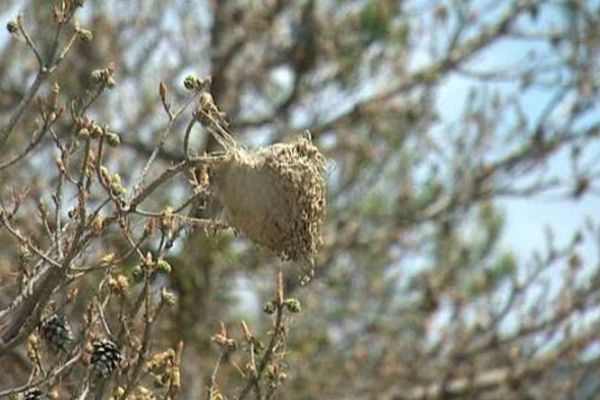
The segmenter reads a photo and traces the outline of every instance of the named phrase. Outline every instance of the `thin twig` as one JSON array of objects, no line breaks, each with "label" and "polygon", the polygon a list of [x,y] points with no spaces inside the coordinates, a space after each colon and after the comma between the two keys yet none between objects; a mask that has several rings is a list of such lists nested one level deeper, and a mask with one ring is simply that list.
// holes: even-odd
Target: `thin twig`
[{"label": "thin twig", "polygon": [[197,121],[195,117],[192,117],[186,128],[185,132],[183,145],[185,158],[189,159],[191,156],[189,148],[189,142],[191,134],[192,129],[195,124]]},{"label": "thin twig", "polygon": [[137,196],[142,186],[152,164],[165,143],[173,128],[175,122],[179,117],[198,96],[200,92],[196,91],[185,102],[178,111],[176,111],[173,115],[169,114],[169,121],[166,127],[160,136],[159,140],[146,163],[141,173],[133,187],[133,197]]},{"label": "thin twig", "polygon": [[213,370],[209,379],[209,384],[207,392],[207,400],[213,400],[216,390],[216,379],[221,365],[229,353],[229,351],[225,345],[221,351],[217,360],[213,368]]},{"label": "thin twig", "polygon": [[268,346],[259,364],[255,375],[249,378],[238,396],[237,400],[243,400],[249,394],[252,389],[260,380],[264,371],[268,364],[272,359],[275,350],[284,332],[283,325],[284,298],[283,285],[283,276],[281,270],[277,275],[275,297],[274,303],[276,314],[274,329]]},{"label": "thin twig", "polygon": [[77,354],[69,360],[64,363],[57,366],[57,368],[50,370],[48,374],[37,380],[35,380],[27,384],[12,388],[0,391],[0,398],[14,394],[21,393],[33,387],[39,386],[41,384],[60,375],[64,371],[71,367],[81,359],[82,353],[77,351]]}]

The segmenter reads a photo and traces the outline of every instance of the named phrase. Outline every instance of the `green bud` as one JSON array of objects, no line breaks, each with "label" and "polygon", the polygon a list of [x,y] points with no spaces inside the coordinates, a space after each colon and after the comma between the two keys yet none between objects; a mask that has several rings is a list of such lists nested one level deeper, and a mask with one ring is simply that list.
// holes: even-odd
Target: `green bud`
[{"label": "green bud", "polygon": [[118,134],[114,133],[110,132],[112,133],[108,133],[106,138],[108,143],[111,147],[117,147],[121,142],[120,137]]},{"label": "green bud", "polygon": [[122,184],[121,178],[119,174],[116,174],[111,177],[111,184],[112,184],[116,185],[121,186]]},{"label": "green bud", "polygon": [[299,300],[295,298],[289,298],[284,301],[284,304],[289,311],[293,313],[297,313],[301,311],[301,304]]},{"label": "green bud", "polygon": [[137,265],[139,266],[134,267],[131,272],[132,277],[135,282],[138,283],[142,282],[144,278],[144,271],[142,267],[143,266]]},{"label": "green bud", "polygon": [[124,194],[128,191],[123,187],[120,175],[116,174],[111,177],[111,179],[110,188],[114,195],[122,195]]},{"label": "green bud", "polygon": [[110,175],[108,170],[105,166],[101,166],[100,169],[100,174],[104,182],[102,182],[106,184],[108,183],[110,179]]},{"label": "green bud", "polygon": [[85,43],[88,43],[92,41],[93,37],[93,33],[89,30],[84,29],[80,29],[77,31],[78,39]]},{"label": "green bud", "polygon": [[263,311],[267,314],[273,314],[275,311],[276,310],[275,305],[272,301],[268,302],[263,306]]},{"label": "green bud", "polygon": [[101,127],[97,125],[93,125],[93,126],[90,132],[90,137],[93,139],[97,139],[101,136],[102,136],[103,131]]},{"label": "green bud", "polygon": [[77,135],[79,139],[84,140],[89,139],[90,137],[90,132],[87,128],[83,128],[79,130]]},{"label": "green bud", "polygon": [[106,71],[103,69],[96,69],[91,72],[91,75],[90,75],[93,82],[93,83],[98,84],[105,80],[106,75]]},{"label": "green bud", "polygon": [[124,188],[122,184],[121,178],[118,174],[114,174],[111,178],[110,188],[114,195],[121,195],[126,193],[126,189]]},{"label": "green bud", "polygon": [[13,34],[18,32],[18,26],[17,22],[13,21],[9,21],[6,26],[6,30],[7,29],[9,33]]},{"label": "green bud", "polygon": [[111,89],[116,85],[116,81],[113,76],[108,76],[106,80],[106,87],[110,89]]},{"label": "green bud", "polygon": [[26,263],[32,259],[33,255],[28,246],[22,245],[19,249],[19,257],[22,263]]},{"label": "green bud", "polygon": [[172,268],[170,264],[166,261],[162,259],[157,260],[156,269],[159,272],[166,274],[170,274],[172,270]]},{"label": "green bud", "polygon": [[163,288],[161,292],[161,299],[166,305],[171,306],[171,307],[175,305],[177,301],[175,294],[165,288]]},{"label": "green bud", "polygon": [[193,90],[198,88],[200,80],[196,76],[192,75],[189,75],[185,78],[184,83],[184,87],[189,90]]},{"label": "green bud", "polygon": [[67,214],[68,218],[72,219],[73,218],[77,215],[77,211],[76,208],[72,208],[68,210]]}]

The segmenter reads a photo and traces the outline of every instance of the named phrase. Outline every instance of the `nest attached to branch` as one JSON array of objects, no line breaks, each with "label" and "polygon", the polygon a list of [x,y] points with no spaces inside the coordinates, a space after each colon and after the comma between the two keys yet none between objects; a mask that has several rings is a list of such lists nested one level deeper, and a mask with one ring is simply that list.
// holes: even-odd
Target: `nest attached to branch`
[{"label": "nest attached to branch", "polygon": [[309,137],[301,137],[290,143],[280,143],[252,150],[244,148],[228,133],[226,125],[211,98],[204,98],[199,109],[198,116],[210,133],[225,150],[225,155],[210,163],[209,168],[210,190],[228,211],[229,222],[253,241],[274,251],[286,260],[302,261],[305,266],[310,266],[311,275],[315,257],[322,242],[322,229],[326,208],[325,158],[313,144]]}]

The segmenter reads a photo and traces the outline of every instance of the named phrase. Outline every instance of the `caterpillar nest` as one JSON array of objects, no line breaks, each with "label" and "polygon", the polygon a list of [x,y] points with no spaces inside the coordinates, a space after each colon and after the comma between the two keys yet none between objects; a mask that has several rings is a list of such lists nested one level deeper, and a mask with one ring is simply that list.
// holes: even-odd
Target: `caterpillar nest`
[{"label": "caterpillar nest", "polygon": [[208,166],[210,190],[227,210],[230,224],[253,241],[274,251],[286,260],[301,261],[305,267],[309,267],[308,273],[312,276],[312,268],[316,254],[322,242],[322,228],[324,220],[326,204],[325,171],[325,158],[313,144],[309,138],[301,137],[290,143],[281,143],[252,150],[243,147],[227,132],[227,124],[208,93],[201,97],[197,117],[210,133],[225,150],[225,155],[213,159]]},{"label": "caterpillar nest", "polygon": [[277,144],[251,151],[240,147],[229,148],[224,158],[210,166],[209,173],[211,190],[228,211],[230,223],[254,241],[276,252],[285,259],[307,261],[311,264],[322,242],[322,227],[325,214],[325,202],[324,157],[308,139],[300,138],[294,142],[285,144]]}]

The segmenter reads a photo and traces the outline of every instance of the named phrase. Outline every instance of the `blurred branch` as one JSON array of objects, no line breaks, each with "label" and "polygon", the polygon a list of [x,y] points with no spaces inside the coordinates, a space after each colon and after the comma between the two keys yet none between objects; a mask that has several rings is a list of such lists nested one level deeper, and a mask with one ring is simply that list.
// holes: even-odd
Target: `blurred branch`
[{"label": "blurred branch", "polygon": [[359,101],[348,111],[326,122],[311,128],[312,132],[318,134],[334,129],[337,125],[360,115],[363,109],[378,103],[390,100],[399,95],[421,85],[432,85],[444,78],[447,73],[471,58],[483,49],[487,47],[507,33],[514,21],[536,1],[515,1],[506,13],[497,21],[490,26],[483,28],[480,34],[454,45],[453,50],[440,59],[427,66],[423,67],[398,81],[387,85],[388,88],[364,100]]},{"label": "blurred branch", "polygon": [[[591,338],[595,337],[600,324],[596,323],[595,325],[566,342],[561,344],[554,350],[525,362],[518,363],[513,366],[493,369],[482,372],[475,370],[472,377],[455,379],[445,384],[434,384],[424,387],[414,387],[407,390],[390,390],[381,399],[397,400],[458,398],[495,389],[501,386],[508,386],[512,383],[532,379],[539,373],[546,372],[559,374],[557,369],[553,373],[551,368],[557,368],[561,360],[567,353],[581,349],[582,344],[588,343]],[[583,360],[580,364],[587,364]]]}]

